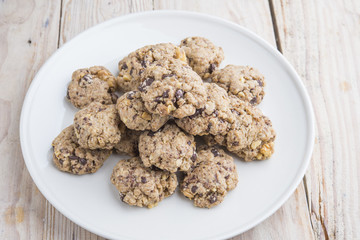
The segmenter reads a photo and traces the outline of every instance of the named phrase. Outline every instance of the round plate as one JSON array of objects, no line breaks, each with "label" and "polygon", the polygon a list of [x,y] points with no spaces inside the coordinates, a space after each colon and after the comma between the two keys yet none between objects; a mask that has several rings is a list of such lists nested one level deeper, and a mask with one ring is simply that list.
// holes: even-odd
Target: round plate
[{"label": "round plate", "polygon": [[[294,191],[304,175],[311,156],[314,139],[314,121],[313,112],[309,98],[299,76],[281,54],[266,42],[251,32],[233,23],[215,17],[196,13],[173,11],[156,11],[129,15],[107,21],[82,33],[57,50],[38,72],[27,93],[22,110],[20,127],[21,145],[27,167],[35,183],[42,193],[54,207],[71,220],[88,230],[104,237],[114,239],[212,239],[227,238],[245,231],[259,223],[276,211]],[[76,110],[65,98],[67,86],[75,69],[97,65],[104,65],[117,75],[117,62],[132,51],[146,45],[167,42],[179,44],[180,40],[189,36],[204,36],[224,49],[225,57],[222,67],[228,64],[249,65],[259,69],[265,75],[267,83],[265,98],[259,107],[272,121],[277,134],[275,145],[275,153],[270,160],[246,163],[235,159],[239,175],[239,182],[237,188],[230,192],[223,203],[212,209],[203,209],[197,208],[177,190],[175,194],[159,203],[157,207],[151,209],[131,207],[121,202],[117,192],[110,182],[111,171],[117,161],[125,156],[113,155],[98,172],[89,175],[77,176],[58,171],[52,162],[52,153],[51,142],[64,128],[71,124]]]}]

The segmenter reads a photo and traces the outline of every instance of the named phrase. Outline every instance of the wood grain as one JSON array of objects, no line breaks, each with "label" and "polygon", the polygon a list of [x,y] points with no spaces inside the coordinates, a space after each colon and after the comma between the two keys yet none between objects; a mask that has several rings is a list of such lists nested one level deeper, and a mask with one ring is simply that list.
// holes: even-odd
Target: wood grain
[{"label": "wood grain", "polygon": [[360,129],[360,71],[358,65],[360,61],[360,1],[302,1],[298,0],[290,1],[274,1],[274,11],[277,21],[279,41],[284,54],[294,66],[302,78],[312,100],[316,116],[317,132],[315,147],[310,167],[306,176],[306,185],[313,230],[317,239],[360,239],[360,212],[359,199],[360,189],[360,160],[359,151],[360,139],[359,135]]},{"label": "wood grain", "polygon": [[34,75],[47,58],[56,50],[58,37],[60,10],[60,1],[45,1],[41,0],[23,1],[0,1],[0,125],[0,193],[0,209],[1,213],[0,226],[0,239],[42,239],[43,230],[43,221],[45,214],[45,200],[35,186],[24,164],[20,147],[19,134],[19,121],[22,104],[26,91]]}]

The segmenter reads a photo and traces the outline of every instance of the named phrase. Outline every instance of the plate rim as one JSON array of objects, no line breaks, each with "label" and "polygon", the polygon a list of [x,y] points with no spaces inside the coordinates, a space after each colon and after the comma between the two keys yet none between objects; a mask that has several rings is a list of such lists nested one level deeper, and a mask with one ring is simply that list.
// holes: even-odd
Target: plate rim
[{"label": "plate rim", "polygon": [[[245,35],[262,46],[279,60],[280,64],[283,65],[290,75],[294,76],[292,80],[301,97],[306,115],[307,126],[308,125],[305,151],[302,163],[295,176],[293,181],[287,191],[279,197],[279,199],[262,214],[243,226],[229,231],[213,235],[210,239],[225,238],[229,238],[242,233],[254,227],[269,217],[277,211],[294,192],[303,179],[310,162],[313,150],[315,139],[315,117],[313,107],[308,93],[304,84],[294,68],[288,61],[276,48],[259,36],[250,30],[238,24],[220,17],[203,13],[193,11],[173,10],[152,10],[128,14],[113,18],[93,26],[78,34],[55,51],[43,64],[34,77],[27,91],[23,104],[21,112],[19,128],[20,136],[20,143],[25,164],[31,177],[39,190],[46,199],[62,214],[69,219],[83,228],[102,237],[113,239],[115,236],[110,233],[105,233],[93,226],[88,226],[88,222],[82,220],[64,208],[44,187],[40,178],[35,174],[35,170],[32,165],[28,145],[24,142],[27,137],[25,116],[30,113],[31,104],[33,97],[33,93],[35,93],[40,83],[39,75],[52,63],[57,55],[65,48],[78,38],[92,32],[110,25],[137,18],[155,15],[165,16],[169,15],[186,17],[199,18],[206,21],[210,20],[219,23]],[[115,238],[126,239],[130,236],[119,235]]]}]

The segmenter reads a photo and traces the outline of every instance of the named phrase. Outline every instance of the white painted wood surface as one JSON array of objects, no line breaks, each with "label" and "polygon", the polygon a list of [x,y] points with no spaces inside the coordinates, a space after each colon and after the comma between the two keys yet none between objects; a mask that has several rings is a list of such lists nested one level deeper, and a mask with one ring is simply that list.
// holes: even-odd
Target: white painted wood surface
[{"label": "white painted wood surface", "polygon": [[196,0],[113,0],[104,1],[68,0],[47,1],[43,0],[1,0],[0,5],[0,191],[0,239],[102,239],[71,222],[49,204],[37,189],[25,167],[20,148],[18,127],[23,98],[34,75],[50,55],[60,46],[84,30],[96,24],[118,16],[133,12],[162,9],[173,9],[195,11],[211,14],[233,21],[252,30],[273,45],[278,47],[294,66],[302,78],[313,102],[317,123],[317,135],[315,148],[311,164],[304,181],[284,205],[273,215],[258,226],[232,239],[360,239],[359,183],[360,177],[359,159],[360,131],[360,71],[358,67],[360,60],[360,2],[356,0],[332,2],[327,1],[273,0]]}]

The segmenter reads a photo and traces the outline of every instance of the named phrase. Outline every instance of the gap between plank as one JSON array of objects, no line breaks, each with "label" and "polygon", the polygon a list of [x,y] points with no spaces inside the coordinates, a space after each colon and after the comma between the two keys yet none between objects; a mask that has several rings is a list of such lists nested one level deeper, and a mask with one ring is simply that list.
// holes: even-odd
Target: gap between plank
[{"label": "gap between plank", "polygon": [[57,48],[59,48],[60,44],[61,33],[62,19],[63,0],[60,0],[60,11],[59,24],[58,37]]},{"label": "gap between plank", "polygon": [[280,38],[279,33],[277,22],[274,10],[273,1],[274,0],[269,0],[269,5],[271,16],[273,27],[275,37],[277,48],[281,53],[283,52],[282,50]]}]

